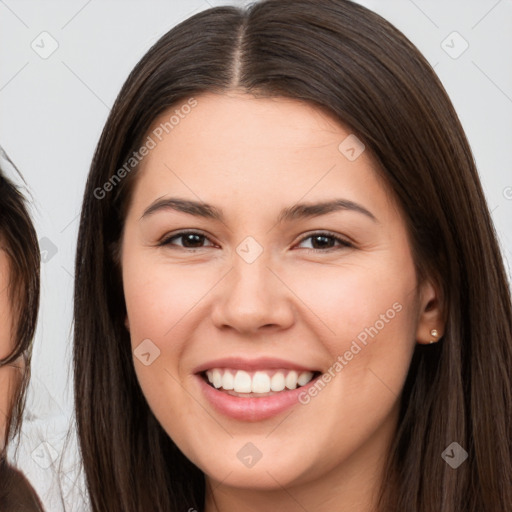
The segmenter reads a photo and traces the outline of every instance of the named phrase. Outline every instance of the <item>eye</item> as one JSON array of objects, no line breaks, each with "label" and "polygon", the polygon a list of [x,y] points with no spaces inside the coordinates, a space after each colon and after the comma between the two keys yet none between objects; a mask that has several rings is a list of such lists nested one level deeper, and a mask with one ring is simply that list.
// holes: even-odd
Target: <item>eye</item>
[{"label": "eye", "polygon": [[[326,252],[332,249],[341,248],[349,248],[354,247],[353,244],[342,238],[338,236],[333,233],[327,232],[316,232],[309,235],[301,239],[300,244],[307,240],[311,239],[311,243],[313,247],[310,248],[306,247],[306,249],[311,250],[317,252]],[[338,247],[334,247],[337,242],[339,245]],[[320,246],[316,248],[314,245]]]},{"label": "eye", "polygon": [[[209,240],[205,235],[199,232],[193,231],[184,231],[166,238],[157,245],[162,246],[168,246],[177,245],[178,247],[182,247],[186,249],[199,249],[205,247],[202,245],[205,240]],[[182,240],[182,245],[174,243],[173,242],[180,239]]]},{"label": "eye", "polygon": [[[353,244],[333,233],[327,232],[316,232],[303,237],[299,243],[301,244],[310,239],[313,247],[310,248],[306,247],[307,250],[326,252],[333,249],[346,248],[354,247]],[[175,246],[193,250],[204,248],[203,243],[210,239],[205,235],[196,231],[184,231],[175,234],[162,240],[158,245],[161,246]],[[177,240],[181,240],[181,244],[174,243]],[[210,246],[215,246],[211,242]],[[334,246],[337,242],[338,247]]]}]

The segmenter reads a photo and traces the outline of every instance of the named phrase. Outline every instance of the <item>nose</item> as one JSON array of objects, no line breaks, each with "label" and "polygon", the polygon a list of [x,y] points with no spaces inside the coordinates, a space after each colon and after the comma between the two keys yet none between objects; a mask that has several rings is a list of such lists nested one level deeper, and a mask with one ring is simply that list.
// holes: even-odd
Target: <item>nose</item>
[{"label": "nose", "polygon": [[270,268],[268,259],[264,253],[250,264],[236,254],[234,255],[233,266],[217,288],[212,313],[212,320],[216,327],[223,330],[232,329],[241,334],[257,334],[261,331],[281,330],[289,328],[294,322],[293,294],[280,276]]}]

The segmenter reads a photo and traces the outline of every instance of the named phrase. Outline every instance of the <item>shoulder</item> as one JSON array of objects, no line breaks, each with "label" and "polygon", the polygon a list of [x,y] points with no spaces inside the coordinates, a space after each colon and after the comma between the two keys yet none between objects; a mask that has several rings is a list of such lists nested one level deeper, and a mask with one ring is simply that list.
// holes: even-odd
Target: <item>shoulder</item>
[{"label": "shoulder", "polygon": [[5,512],[44,512],[42,505],[35,491],[26,478],[21,472],[8,465],[5,460],[0,460],[0,511]]}]

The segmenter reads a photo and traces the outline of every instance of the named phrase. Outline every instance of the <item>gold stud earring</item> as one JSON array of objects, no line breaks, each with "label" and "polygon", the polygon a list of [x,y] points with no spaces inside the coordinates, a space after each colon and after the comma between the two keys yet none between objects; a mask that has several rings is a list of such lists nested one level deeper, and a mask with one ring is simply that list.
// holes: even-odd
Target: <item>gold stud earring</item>
[{"label": "gold stud earring", "polygon": [[[432,329],[430,332],[431,336],[435,338],[437,338],[439,334],[437,330],[436,329]],[[437,340],[430,340],[430,344],[434,343]]]}]

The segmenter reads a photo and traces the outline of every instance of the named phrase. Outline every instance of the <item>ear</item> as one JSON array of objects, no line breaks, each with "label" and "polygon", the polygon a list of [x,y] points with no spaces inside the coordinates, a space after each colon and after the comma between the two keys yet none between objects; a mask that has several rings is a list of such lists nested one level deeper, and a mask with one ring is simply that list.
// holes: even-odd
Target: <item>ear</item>
[{"label": "ear", "polygon": [[428,344],[438,342],[444,334],[445,330],[444,311],[444,302],[440,288],[430,280],[425,280],[420,286],[419,314],[416,335],[417,342],[421,344]]},{"label": "ear", "polygon": [[130,332],[130,328],[129,324],[128,315],[126,315],[125,318],[125,326],[128,332]]}]

